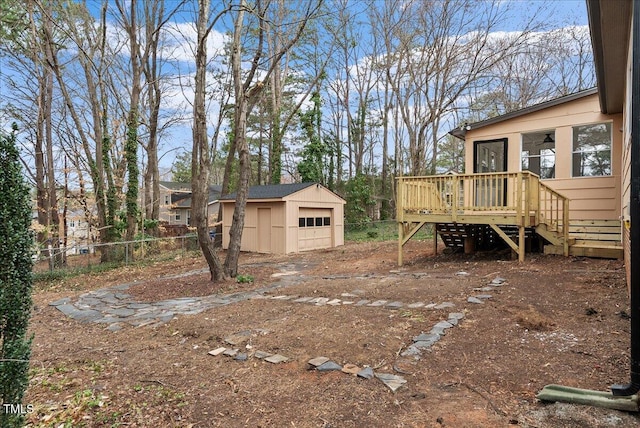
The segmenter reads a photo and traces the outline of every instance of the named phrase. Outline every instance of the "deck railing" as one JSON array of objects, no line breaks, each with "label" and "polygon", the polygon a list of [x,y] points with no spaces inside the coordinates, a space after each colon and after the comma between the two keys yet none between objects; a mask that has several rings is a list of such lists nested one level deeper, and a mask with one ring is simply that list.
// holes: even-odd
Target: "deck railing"
[{"label": "deck railing", "polygon": [[525,171],[514,173],[497,173],[441,175],[416,177],[398,177],[397,202],[398,220],[402,221],[405,213],[444,215],[450,216],[452,222],[456,222],[459,217],[466,215],[476,215],[497,213],[515,216],[519,225],[526,227],[533,227],[544,223],[548,229],[567,237],[569,232],[563,229],[563,225],[568,225],[568,199],[542,183],[537,175]]}]

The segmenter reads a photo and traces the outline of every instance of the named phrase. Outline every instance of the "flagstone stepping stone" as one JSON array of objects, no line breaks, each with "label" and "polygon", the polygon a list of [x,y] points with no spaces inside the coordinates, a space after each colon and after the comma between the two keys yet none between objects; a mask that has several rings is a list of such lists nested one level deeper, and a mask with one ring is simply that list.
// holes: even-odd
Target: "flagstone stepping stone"
[{"label": "flagstone stepping stone", "polygon": [[253,355],[255,357],[259,359],[263,359],[271,356],[272,354],[264,351],[256,350]]},{"label": "flagstone stepping stone", "polygon": [[330,299],[328,298],[319,298],[315,303],[316,306],[323,306],[327,304],[327,301],[328,303]]},{"label": "flagstone stepping stone", "polygon": [[441,321],[434,325],[434,327],[439,328],[448,329],[453,327],[453,325],[447,321]]},{"label": "flagstone stepping stone", "polygon": [[237,361],[247,361],[248,357],[247,353],[241,353],[237,355],[236,355],[234,359]]},{"label": "flagstone stepping stone", "polygon": [[448,308],[455,307],[455,304],[451,302],[444,302],[433,307],[436,309],[444,309]]},{"label": "flagstone stepping stone", "polygon": [[335,299],[328,301],[327,304],[330,305],[335,306],[340,304],[341,300],[339,299]]},{"label": "flagstone stepping stone", "polygon": [[342,305],[351,305],[355,303],[352,301],[342,301]]},{"label": "flagstone stepping stone", "polygon": [[299,298],[294,300],[294,302],[299,303],[303,303],[308,302],[314,298],[311,297],[301,297]]},{"label": "flagstone stepping stone", "polygon": [[360,377],[366,379],[372,379],[374,376],[374,372],[372,368],[370,367],[365,367],[357,373],[357,377]]},{"label": "flagstone stepping stone", "polygon": [[499,277],[497,277],[491,281],[490,284],[494,286],[499,286],[505,283],[506,281],[506,279]]},{"label": "flagstone stepping stone", "polygon": [[278,296],[271,297],[271,299],[276,300],[289,300],[296,296],[282,295],[280,295]]},{"label": "flagstone stepping stone", "polygon": [[484,303],[483,300],[479,299],[476,297],[475,297],[472,296],[467,299],[467,302],[477,304],[482,304]]},{"label": "flagstone stepping stone", "polygon": [[412,303],[408,305],[407,304],[407,308],[414,309],[420,308],[425,306],[426,305],[422,302],[414,302],[416,303]]},{"label": "flagstone stepping stone", "polygon": [[372,307],[379,307],[385,305],[387,302],[387,300],[377,300],[379,301],[375,301],[367,305],[367,306]]},{"label": "flagstone stepping stone", "polygon": [[399,301],[395,301],[387,304],[386,307],[390,309],[399,309],[403,307],[404,305],[403,303]]},{"label": "flagstone stepping stone", "polygon": [[58,306],[65,305],[71,301],[71,298],[69,297],[65,297],[63,298],[54,302],[49,303],[49,306]]},{"label": "flagstone stepping stone", "polygon": [[265,361],[276,364],[289,361],[289,358],[285,356],[278,354],[273,354],[268,357],[264,358],[264,362]]},{"label": "flagstone stepping stone", "polygon": [[494,289],[493,287],[487,287],[489,286],[485,287],[474,288],[473,291],[490,291]]},{"label": "flagstone stepping stone", "polygon": [[317,367],[325,363],[330,360],[329,358],[322,356],[311,359],[307,363],[314,367]]},{"label": "flagstone stepping stone", "polygon": [[228,356],[234,357],[238,354],[239,350],[237,349],[226,349],[223,353],[223,355]]},{"label": "flagstone stepping stone", "polygon": [[224,347],[221,347],[217,348],[208,352],[209,355],[216,356],[224,352],[228,348]]},{"label": "flagstone stepping stone", "polygon": [[462,320],[465,316],[464,313],[460,312],[456,312],[454,313],[450,313],[449,315],[449,319],[450,319],[454,318],[458,320]]},{"label": "flagstone stepping stone", "polygon": [[341,371],[347,374],[357,375],[361,370],[361,368],[353,364],[347,363],[349,364],[345,364],[342,368]]},{"label": "flagstone stepping stone", "polygon": [[419,335],[414,337],[413,340],[414,342],[429,341],[437,341],[440,339],[440,335],[431,333],[422,333]]},{"label": "flagstone stepping stone", "polygon": [[484,300],[491,299],[492,297],[492,295],[484,294],[480,294],[482,295],[476,295],[475,297],[479,299]]},{"label": "flagstone stepping stone", "polygon": [[359,301],[356,304],[356,306],[364,306],[364,305],[369,303],[371,301],[369,300],[364,299]]},{"label": "flagstone stepping stone", "polygon": [[455,273],[456,276],[468,276],[469,274],[468,272],[464,271],[460,271]]},{"label": "flagstone stepping stone", "polygon": [[359,295],[351,293],[343,293],[342,292],[341,297],[359,297]]},{"label": "flagstone stepping stone", "polygon": [[324,372],[325,371],[340,371],[342,370],[342,366],[330,360],[316,367],[316,370]]},{"label": "flagstone stepping stone", "polygon": [[381,373],[375,373],[375,377],[382,381],[382,382],[394,392],[408,382],[403,378],[403,377],[391,374]]}]

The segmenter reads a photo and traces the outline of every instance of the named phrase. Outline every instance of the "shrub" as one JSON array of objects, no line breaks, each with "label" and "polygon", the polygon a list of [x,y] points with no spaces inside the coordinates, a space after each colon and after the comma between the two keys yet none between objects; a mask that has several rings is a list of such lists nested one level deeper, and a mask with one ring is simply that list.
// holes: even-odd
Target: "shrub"
[{"label": "shrub", "polygon": [[27,330],[31,307],[32,271],[32,258],[33,238],[29,229],[31,220],[31,211],[29,197],[29,190],[25,183],[21,170],[18,151],[15,145],[15,137],[16,125],[9,136],[0,133],[0,215],[0,240],[3,246],[3,255],[0,259],[0,398],[4,409],[0,414],[0,426],[5,427],[23,426],[24,418],[22,414],[5,411],[4,404],[10,404],[14,408],[21,404],[28,382],[28,370],[30,354],[31,339],[27,334]]}]

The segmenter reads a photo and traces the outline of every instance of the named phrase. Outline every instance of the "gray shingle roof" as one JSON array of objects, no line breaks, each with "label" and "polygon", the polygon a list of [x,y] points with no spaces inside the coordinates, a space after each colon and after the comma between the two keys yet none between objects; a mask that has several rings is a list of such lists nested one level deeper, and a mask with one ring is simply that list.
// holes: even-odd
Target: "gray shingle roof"
[{"label": "gray shingle roof", "polygon": [[[308,182],[306,183],[294,183],[288,184],[268,185],[252,186],[249,188],[248,199],[280,199],[299,191],[316,184],[312,182]],[[220,198],[222,200],[235,200],[236,196],[236,192],[235,192]]]}]

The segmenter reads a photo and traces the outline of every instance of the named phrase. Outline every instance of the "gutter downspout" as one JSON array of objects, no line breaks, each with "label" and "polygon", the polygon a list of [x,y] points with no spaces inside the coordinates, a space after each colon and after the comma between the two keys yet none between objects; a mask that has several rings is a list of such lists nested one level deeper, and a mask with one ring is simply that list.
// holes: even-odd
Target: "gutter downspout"
[{"label": "gutter downspout", "polygon": [[630,117],[631,135],[631,182],[630,211],[631,228],[630,233],[630,259],[626,262],[630,264],[630,311],[631,315],[630,334],[630,383],[626,385],[611,385],[611,391],[614,396],[631,396],[640,391],[640,268],[632,259],[640,257],[640,30],[640,0],[632,0],[632,46],[631,113]]}]

